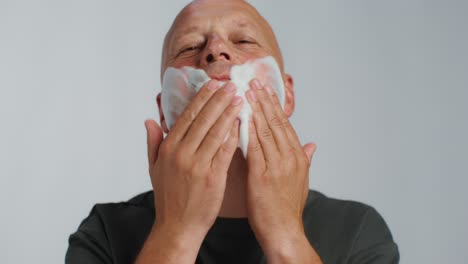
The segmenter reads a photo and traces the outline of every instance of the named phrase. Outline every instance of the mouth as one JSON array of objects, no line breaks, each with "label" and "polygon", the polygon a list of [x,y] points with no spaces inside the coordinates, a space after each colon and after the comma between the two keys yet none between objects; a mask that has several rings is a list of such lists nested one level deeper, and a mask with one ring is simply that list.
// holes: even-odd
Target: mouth
[{"label": "mouth", "polygon": [[225,74],[223,75],[214,75],[210,76],[210,78],[218,81],[225,81],[223,82],[229,81],[231,80],[230,75]]},{"label": "mouth", "polygon": [[231,68],[232,65],[228,64],[224,62],[220,61],[221,62],[215,62],[211,64],[204,68],[205,71],[210,78],[213,79],[226,82],[231,80],[230,76]]}]

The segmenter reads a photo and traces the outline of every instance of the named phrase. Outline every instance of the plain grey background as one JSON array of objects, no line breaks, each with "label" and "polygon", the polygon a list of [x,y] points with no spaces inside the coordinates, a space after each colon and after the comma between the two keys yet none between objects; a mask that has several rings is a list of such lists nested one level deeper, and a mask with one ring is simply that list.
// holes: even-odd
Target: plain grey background
[{"label": "plain grey background", "polygon": [[[261,1],[251,1],[270,22],[275,30],[285,57],[287,71],[295,77],[297,108],[291,120],[304,143],[312,141],[318,144],[310,173],[310,186],[332,197],[362,201],[373,206],[384,216],[400,249],[402,263],[464,263],[468,257],[467,165],[468,135],[467,113],[468,85],[468,1]],[[151,188],[147,172],[145,118],[159,119],[154,98],[160,89],[159,69],[162,40],[174,17],[188,1],[123,1],[109,0],[61,1],[57,0],[27,1],[0,0],[0,196],[2,203],[0,222],[0,258],[2,263],[63,263],[69,234],[75,231],[95,203],[122,201]]]}]

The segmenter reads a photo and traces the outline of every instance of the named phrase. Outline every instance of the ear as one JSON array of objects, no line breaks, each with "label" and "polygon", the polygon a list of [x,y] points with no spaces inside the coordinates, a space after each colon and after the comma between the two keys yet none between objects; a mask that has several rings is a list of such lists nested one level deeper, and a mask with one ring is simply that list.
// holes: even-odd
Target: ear
[{"label": "ear", "polygon": [[156,98],[157,103],[159,112],[160,119],[160,123],[163,130],[166,135],[169,131],[169,130],[166,124],[164,114],[162,110],[161,99],[161,93],[158,93],[157,97]]},{"label": "ear", "polygon": [[295,107],[294,83],[292,76],[288,74],[284,74],[285,94],[285,100],[284,111],[288,118],[293,114]]}]

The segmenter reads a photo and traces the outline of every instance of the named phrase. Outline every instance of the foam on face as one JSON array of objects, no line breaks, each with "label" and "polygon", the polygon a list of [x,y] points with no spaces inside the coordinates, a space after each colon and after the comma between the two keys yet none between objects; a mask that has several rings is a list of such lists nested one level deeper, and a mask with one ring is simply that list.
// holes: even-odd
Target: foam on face
[{"label": "foam on face", "polygon": [[[246,92],[250,89],[249,82],[256,77],[263,84],[272,87],[278,98],[283,109],[284,109],[285,93],[284,83],[278,65],[273,57],[269,56],[263,58],[249,61],[245,64],[232,66],[230,74],[230,79],[235,85],[237,89],[236,95],[240,96],[244,99],[244,103],[239,113],[240,125],[240,137],[238,146],[242,151],[245,158],[247,157],[248,135],[248,125],[252,113],[252,109],[246,97]],[[185,109],[193,97],[203,86],[210,78],[203,70],[190,67],[185,67],[178,69],[172,67],[168,67],[165,72],[163,78],[161,97],[162,110],[165,117],[167,127],[170,130],[180,115]],[[225,84],[220,81],[220,85]]]}]

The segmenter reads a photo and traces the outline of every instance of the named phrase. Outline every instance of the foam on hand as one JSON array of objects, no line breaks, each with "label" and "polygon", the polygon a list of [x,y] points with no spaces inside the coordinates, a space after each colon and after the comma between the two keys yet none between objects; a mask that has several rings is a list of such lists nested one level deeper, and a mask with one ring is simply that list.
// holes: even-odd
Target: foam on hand
[{"label": "foam on hand", "polygon": [[[247,63],[233,66],[230,72],[230,79],[235,85],[237,89],[236,95],[241,96],[244,102],[239,113],[240,125],[240,137],[238,146],[242,151],[245,158],[247,157],[248,135],[248,131],[249,120],[252,114],[252,109],[246,97],[246,93],[250,88],[249,82],[253,79],[258,79],[262,84],[271,86],[278,97],[281,106],[284,110],[285,92],[283,79],[278,65],[273,57],[269,56],[264,58],[248,61]],[[185,109],[195,95],[210,78],[203,70],[190,67],[183,67],[179,69],[168,67],[165,72],[163,78],[161,97],[162,110],[165,117],[167,127],[170,130],[180,115]],[[221,86],[225,82],[220,82]]]}]

